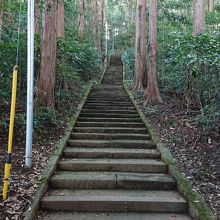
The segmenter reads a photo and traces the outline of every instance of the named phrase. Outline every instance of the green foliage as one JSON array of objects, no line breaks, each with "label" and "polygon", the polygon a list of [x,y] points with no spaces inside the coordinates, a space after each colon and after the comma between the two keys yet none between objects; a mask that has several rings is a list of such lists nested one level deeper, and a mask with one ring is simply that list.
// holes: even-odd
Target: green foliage
[{"label": "green foliage", "polygon": [[[161,89],[170,94],[176,94],[183,99],[183,102],[189,111],[194,110],[198,112],[198,116],[192,118],[198,125],[206,128],[219,127],[218,123],[220,119],[219,114],[220,105],[217,97],[220,93],[220,39],[219,24],[220,14],[218,10],[218,4],[216,1],[214,13],[206,13],[206,33],[193,37],[192,34],[192,1],[188,0],[180,1],[168,0],[159,2],[158,35],[158,73]],[[125,64],[126,76],[125,74],[126,79],[132,80],[134,77],[134,48],[125,47],[125,51],[123,54],[123,60]]]},{"label": "green foliage", "polygon": [[174,90],[180,92],[190,92],[185,90],[189,90],[196,93],[200,96],[202,102],[205,104],[214,102],[216,95],[218,92],[218,82],[220,82],[219,69],[220,71],[220,34],[205,34],[194,37],[191,35],[187,35],[180,33],[173,33],[170,37],[172,40],[170,44],[168,45],[169,49],[167,52],[166,65],[166,74],[164,77],[165,81],[168,90]]},{"label": "green foliage", "polygon": [[192,34],[192,1],[179,1],[169,0],[159,2],[159,16],[158,33],[159,57],[158,64],[159,78],[162,83],[162,88],[165,92],[172,93],[176,93],[182,96],[189,111],[191,109],[201,112],[198,116],[191,118],[200,126],[210,128],[219,127],[218,123],[220,119],[219,116],[219,110],[217,97],[220,91],[220,34],[218,25],[220,13],[218,11],[218,3],[215,4],[215,11],[211,13],[206,12],[206,33],[193,37]]},{"label": "green foliage", "polygon": [[38,110],[40,111],[36,114],[35,113],[34,122],[34,126],[38,129],[48,128],[52,127],[57,126],[61,123],[61,121],[59,117],[59,112],[55,110],[49,110],[46,108],[42,107]]},{"label": "green foliage", "polygon": [[98,72],[99,64],[100,64],[99,57],[98,53],[95,48],[91,46],[88,42],[81,42],[78,40],[71,39],[71,41],[68,37],[64,39],[60,38],[58,41],[57,64],[57,73],[60,75],[64,76],[66,79],[71,80],[76,80],[80,78],[83,80],[91,80],[94,75],[94,74]]},{"label": "green foliage", "polygon": [[161,77],[163,78],[164,90],[168,92],[172,91],[183,95],[186,101],[187,108],[196,109],[201,110],[201,115],[200,115],[194,119],[197,124],[208,128],[219,126],[215,123],[219,120],[219,108],[216,107],[217,100],[216,98],[220,91],[220,33],[218,32],[207,33],[193,37],[192,35],[175,32],[169,36],[170,42],[167,46],[165,65],[165,74]]},{"label": "green foliage", "polygon": [[134,74],[135,58],[135,53],[134,48],[129,48],[123,53],[122,58],[122,59],[125,65],[126,71],[125,70],[126,74],[126,79],[130,80],[133,79],[134,79]]},{"label": "green foliage", "polygon": [[[55,98],[56,102],[56,111],[49,111],[43,108],[39,107],[38,111],[34,119],[34,124],[36,129],[53,126],[57,126],[59,123],[59,117],[65,117],[65,114],[60,114],[65,112],[67,118],[72,105],[77,105],[84,86],[88,84],[90,80],[96,80],[97,74],[99,71],[100,57],[93,44],[93,34],[91,34],[84,40],[79,38],[78,35],[77,27],[79,8],[77,3],[74,8],[74,1],[70,0],[65,0],[65,38],[61,38],[57,40],[57,69]],[[25,107],[27,75],[27,19],[26,15],[27,11],[27,4],[22,1],[20,6],[20,1],[13,2],[7,1],[3,1],[3,24],[0,45],[0,108],[0,127],[8,127],[8,118],[11,94],[12,72],[16,62],[17,46],[19,50],[18,57],[19,74],[18,81],[18,98],[17,102],[19,110],[16,116],[16,126],[25,129]],[[35,82],[40,69],[40,51],[41,33],[35,35]],[[19,16],[20,18],[20,39],[18,43],[18,34]],[[39,8],[40,12],[43,10],[42,4]],[[67,88],[63,85],[67,83]],[[39,21],[42,19],[39,16]],[[20,16],[17,15],[21,12]]]}]

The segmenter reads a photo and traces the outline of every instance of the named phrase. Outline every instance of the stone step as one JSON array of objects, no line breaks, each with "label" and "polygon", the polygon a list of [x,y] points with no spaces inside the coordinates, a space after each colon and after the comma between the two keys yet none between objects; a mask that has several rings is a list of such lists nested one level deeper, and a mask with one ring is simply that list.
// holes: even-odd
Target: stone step
[{"label": "stone step", "polygon": [[140,189],[145,190],[143,189],[150,190],[172,190],[176,188],[176,183],[174,179],[170,175],[157,173],[158,174],[149,174],[122,172],[63,172],[59,172],[57,171],[54,176],[53,175],[50,182],[50,186],[54,188],[65,189]]},{"label": "stone step", "polygon": [[113,75],[109,76],[107,74],[103,80],[103,85],[106,81],[107,83],[112,82],[110,83],[114,86],[117,84],[122,84],[122,77],[121,76],[119,77],[113,74],[113,71],[111,74]]},{"label": "stone step", "polygon": [[109,92],[108,96],[106,93],[104,95],[104,91],[101,91],[98,95],[96,92],[96,95],[93,91],[92,95],[91,93],[88,98],[92,98],[101,99],[104,97],[105,99],[109,99],[114,100],[115,98],[118,99],[122,99],[120,100],[127,99],[128,95],[127,97],[127,94],[121,95],[116,94],[112,94],[112,92]]},{"label": "stone step", "polygon": [[128,104],[132,104],[131,100],[87,100],[86,103],[94,103],[94,104],[98,103],[115,104],[113,103],[117,104],[120,104],[121,103],[125,105]]},{"label": "stone step", "polygon": [[110,80],[111,81],[113,81],[111,83],[113,84],[111,85],[117,86],[121,86],[122,88],[123,84],[122,82],[114,81],[111,80],[113,79],[105,79],[104,81],[103,79],[103,84],[108,84]]},{"label": "stone step", "polygon": [[132,103],[127,103],[117,102],[119,103],[113,102],[86,102],[84,106],[83,106],[85,109],[85,106],[94,107],[98,106],[99,107],[112,107],[117,108],[115,107],[125,108],[129,108],[133,110],[137,110],[136,109],[133,105]]},{"label": "stone step", "polygon": [[117,99],[119,100],[115,99],[110,99],[109,100],[107,99],[102,100],[104,99],[88,99],[87,98],[86,103],[122,103],[126,104],[128,103],[132,103],[130,99],[125,99],[125,98],[123,99]]},{"label": "stone step", "polygon": [[101,113],[80,113],[80,116],[85,117],[98,117],[113,118],[111,117],[116,118],[139,118],[140,116],[136,113],[132,114],[122,113],[103,113],[99,112]]},{"label": "stone step", "polygon": [[108,84],[103,85],[105,84],[103,84],[96,86],[93,87],[92,92],[101,90],[102,91],[117,91],[115,90],[125,91],[124,86],[112,85],[110,83]]},{"label": "stone step", "polygon": [[122,96],[117,99],[115,99],[113,98],[118,96],[117,95],[115,96],[101,96],[96,94],[95,96],[91,96],[85,101],[94,102],[120,102],[131,103],[131,100],[127,97],[129,96],[122,97]]},{"label": "stone step", "polygon": [[83,117],[79,117],[78,120],[78,122],[139,122],[139,123],[143,121],[139,118],[91,118]]},{"label": "stone step", "polygon": [[151,138],[152,137],[148,134],[124,134],[116,133],[118,134],[106,133],[83,133],[75,132],[71,134],[71,138],[76,139],[82,139],[105,140],[150,140]]},{"label": "stone step", "polygon": [[114,85],[111,87],[105,87],[107,86],[103,87],[97,88],[90,93],[89,98],[91,97],[94,98],[100,97],[105,98],[114,98],[118,99],[118,98],[120,99],[124,97],[128,98],[128,96],[126,92],[123,87],[124,86],[118,85]]},{"label": "stone step", "polygon": [[104,109],[109,110],[107,109],[112,110],[135,110],[136,112],[136,108],[132,105],[114,105],[108,104],[110,105],[100,104],[96,105],[92,104],[86,104],[82,107],[84,108],[91,109]]},{"label": "stone step", "polygon": [[[94,91],[98,91],[100,90],[107,91],[111,90],[109,91],[117,91],[115,90],[125,91],[124,86],[112,85],[110,84],[112,83],[107,83],[109,84],[103,84],[96,86],[91,90]],[[121,77],[117,79],[120,81],[121,79]],[[114,76],[113,78],[116,77],[118,76]],[[112,76],[114,75],[112,72]]]},{"label": "stone step", "polygon": [[46,220],[61,220],[59,219],[66,220],[192,220],[189,216],[184,214],[170,213],[160,213],[132,212],[83,212],[85,213],[79,212],[50,212],[48,213],[44,213],[42,217],[39,219]]},{"label": "stone step", "polygon": [[78,127],[116,127],[114,128],[118,127],[131,128],[145,128],[145,126],[143,122],[119,122],[121,123],[115,122],[77,122],[76,125]]},{"label": "stone step", "polygon": [[83,108],[81,111],[81,113],[98,113],[107,114],[105,113],[112,114],[135,114],[138,112],[135,110],[119,110],[113,109],[115,110],[100,109],[91,109]]},{"label": "stone step", "polygon": [[131,101],[130,97],[126,95],[122,97],[111,97],[113,98],[104,96],[95,97],[91,97],[92,95],[92,94],[91,92],[89,96],[88,96],[87,100],[105,100],[103,101],[107,100],[106,101],[111,100],[115,101],[113,100],[120,101],[128,101],[126,100]]},{"label": "stone step", "polygon": [[103,81],[103,85],[110,83],[108,82],[111,81],[111,84],[114,86],[121,86],[121,88],[123,88],[122,85],[123,87],[122,79],[118,78],[119,79],[114,79],[111,77],[107,77],[109,78],[105,78]]},{"label": "stone step", "polygon": [[[96,98],[95,95],[102,97],[102,98],[105,97],[110,98],[108,97],[115,98],[121,98],[125,97],[128,98],[128,96],[123,86],[124,85],[112,85],[111,87],[104,85],[104,86],[97,88],[97,86],[94,90],[93,89],[89,95],[89,97],[93,97]],[[118,94],[115,96],[113,95]]]},{"label": "stone step", "polygon": [[74,159],[61,158],[63,159],[58,162],[58,168],[59,170],[70,171],[107,171],[126,172],[147,173],[166,173],[167,171],[167,167],[165,163],[160,160],[144,159]]},{"label": "stone step", "polygon": [[91,105],[93,106],[89,105],[86,105],[86,103],[83,107],[83,108],[95,110],[97,109],[101,110],[99,109],[112,110],[135,110],[136,112],[136,108],[131,106],[132,107],[124,106],[111,106],[113,105],[106,106],[102,105],[104,106],[97,105],[99,106]]},{"label": "stone step", "polygon": [[[123,105],[125,106],[119,105],[121,106],[117,105],[95,105],[85,104],[83,107],[82,111],[84,112],[85,111],[91,111],[91,110],[95,112],[96,114],[96,112],[111,113],[125,113],[130,114],[128,113],[134,114],[132,113],[137,113],[137,111],[133,106],[129,106]],[[91,108],[92,106],[93,108],[92,110]],[[88,108],[89,106],[90,108]],[[103,108],[100,108],[101,107]]]},{"label": "stone step", "polygon": [[96,132],[101,133],[119,133],[136,134],[147,134],[147,132],[148,132],[146,128],[136,128],[114,127],[78,127],[76,126],[73,131],[76,132],[81,132],[92,133]]},{"label": "stone step", "polygon": [[42,199],[41,204],[44,210],[50,210],[60,211],[93,212],[151,212],[182,213],[187,212],[188,205],[184,198],[178,193],[173,191],[138,191],[116,190],[81,190],[77,191],[73,190],[58,190],[54,191],[51,191]]},{"label": "stone step", "polygon": [[114,148],[74,148],[68,147],[63,151],[63,156],[69,158],[106,158],[125,159],[152,159],[158,159],[160,158],[160,154],[158,150],[152,149],[134,149]]},{"label": "stone step", "polygon": [[109,141],[105,140],[100,140],[82,139],[75,139],[71,140],[71,138],[68,142],[68,146],[73,147],[84,147],[93,148],[91,147],[98,148],[112,148],[110,147],[117,148],[128,148],[147,149],[156,149],[157,146],[156,145],[153,141],[147,140],[113,140]]},{"label": "stone step", "polygon": [[[97,90],[102,89],[119,89],[124,90],[124,86],[112,85],[110,81],[108,84],[101,84],[97,86],[94,87],[95,91],[97,88]],[[110,73],[112,76],[113,81],[115,77],[119,77],[116,75],[115,76],[115,72],[112,72]],[[122,80],[122,76],[119,78],[118,79],[119,81]],[[105,80],[106,79],[107,75],[104,76],[106,77],[102,80]]]},{"label": "stone step", "polygon": [[86,101],[97,102],[95,101],[99,102],[102,101],[106,102],[110,102],[115,101],[115,102],[126,101],[128,102],[132,100],[128,97],[118,98],[117,97],[113,98],[99,97],[101,98],[92,98],[88,97]]}]

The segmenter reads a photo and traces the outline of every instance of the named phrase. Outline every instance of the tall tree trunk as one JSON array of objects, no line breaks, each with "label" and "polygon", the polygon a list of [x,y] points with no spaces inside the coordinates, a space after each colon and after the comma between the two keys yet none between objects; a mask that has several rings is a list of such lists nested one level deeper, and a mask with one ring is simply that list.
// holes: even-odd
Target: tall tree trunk
[{"label": "tall tree trunk", "polygon": [[85,2],[84,0],[80,0],[80,8],[79,23],[79,29],[78,27],[79,34],[82,38],[84,37],[85,27]]},{"label": "tall tree trunk", "polygon": [[109,33],[108,21],[106,19],[105,24],[105,57],[109,56],[108,55],[108,47]]},{"label": "tall tree trunk", "polygon": [[64,4],[63,0],[59,0],[57,6],[57,37],[64,37],[65,33],[64,35],[64,12],[65,14],[64,8]]},{"label": "tall tree trunk", "polygon": [[205,29],[205,16],[206,4],[206,0],[194,0],[193,3],[193,34],[194,36],[198,34],[203,33]]},{"label": "tall tree trunk", "polygon": [[[104,37],[103,37],[105,33],[105,0],[99,0],[98,4],[99,16],[99,26],[100,34],[99,38],[100,36],[101,50],[102,54],[103,54],[105,49],[104,44]],[[102,60],[103,62],[104,60],[103,61],[104,56],[103,55]]]},{"label": "tall tree trunk", "polygon": [[99,19],[98,12],[98,0],[92,0],[93,12],[94,16],[93,14],[94,18],[93,16],[94,30],[94,41],[95,47],[99,52],[101,55],[102,51],[101,46],[100,31]]},{"label": "tall tree trunk", "polygon": [[38,104],[42,105],[50,109],[54,109],[55,102],[54,91],[55,93],[56,71],[56,51],[57,47],[56,38],[56,31],[57,25],[56,21],[57,9],[57,0],[45,0],[44,5],[44,10],[42,16],[42,27],[41,50],[41,55],[40,70],[37,82],[37,100]]},{"label": "tall tree trunk", "polygon": [[136,89],[142,89],[146,87],[147,78],[146,71],[146,0],[137,0],[137,4],[136,21],[136,36],[135,55],[135,73],[136,77],[134,87]]},{"label": "tall tree trunk", "polygon": [[2,19],[3,15],[2,4],[2,0],[0,0],[0,39],[1,41],[2,27]]},{"label": "tall tree trunk", "polygon": [[[5,10],[6,14],[4,16],[4,25],[5,23],[7,27],[11,27],[12,24],[11,19],[11,9],[8,7],[6,11]],[[9,2],[6,4],[10,5],[11,4],[11,0],[6,1]]]},{"label": "tall tree trunk", "polygon": [[155,104],[162,103],[162,101],[159,90],[158,86],[157,77],[157,63],[158,59],[157,44],[157,29],[158,9],[158,0],[149,0],[149,58],[148,77],[148,82],[146,92],[145,94],[147,98],[147,102],[150,104]]},{"label": "tall tree trunk", "polygon": [[208,6],[209,12],[213,12],[214,8],[214,0],[208,0]]},{"label": "tall tree trunk", "polygon": [[99,21],[100,25],[102,28],[103,29],[104,29],[105,17],[105,0],[99,0],[98,4],[99,8],[98,6],[99,12]]},{"label": "tall tree trunk", "polygon": [[39,33],[39,0],[35,0],[35,7],[34,5],[35,9],[34,7],[35,13],[35,33]]}]

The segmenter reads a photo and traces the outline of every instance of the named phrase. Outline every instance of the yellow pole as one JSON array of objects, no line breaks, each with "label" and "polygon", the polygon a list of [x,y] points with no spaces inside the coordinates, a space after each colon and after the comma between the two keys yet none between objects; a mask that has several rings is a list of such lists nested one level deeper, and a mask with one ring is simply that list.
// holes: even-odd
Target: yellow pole
[{"label": "yellow pole", "polygon": [[11,103],[10,120],[9,130],[8,143],[8,154],[7,159],[5,165],[4,181],[3,194],[3,200],[5,201],[7,198],[9,182],[10,175],[11,169],[11,160],[12,150],[13,136],[14,126],[15,112],[16,102],[17,86],[18,70],[18,66],[15,66],[13,70],[13,74],[12,91]]}]

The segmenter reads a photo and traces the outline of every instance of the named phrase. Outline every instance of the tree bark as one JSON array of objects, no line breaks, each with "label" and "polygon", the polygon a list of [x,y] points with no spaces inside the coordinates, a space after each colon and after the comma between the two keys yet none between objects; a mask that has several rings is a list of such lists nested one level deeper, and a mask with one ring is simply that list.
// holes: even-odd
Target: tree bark
[{"label": "tree bark", "polygon": [[84,37],[85,27],[85,2],[84,0],[80,0],[80,8],[79,23],[79,27],[78,29],[80,37],[84,38],[82,37]]},{"label": "tree bark", "polygon": [[104,29],[105,19],[105,0],[99,0],[98,4],[99,8],[99,21],[100,25],[102,28],[103,29]]},{"label": "tree bark", "polygon": [[194,36],[204,32],[205,30],[205,16],[206,4],[206,0],[194,0],[193,3],[193,34]]},{"label": "tree bark", "polygon": [[208,8],[209,12],[213,12],[214,8],[214,0],[208,0]]},{"label": "tree bark", "polygon": [[0,0],[0,39],[1,41],[2,27],[2,19],[3,15],[2,4],[2,0]]},{"label": "tree bark", "polygon": [[[101,53],[104,54],[105,47],[104,44],[105,27],[105,19],[106,21],[105,14],[105,0],[99,0],[98,4],[99,16],[99,27],[100,37],[99,35],[101,46]],[[102,61],[104,61],[103,58]]]},{"label": "tree bark", "polygon": [[55,103],[55,98],[54,91],[55,93],[56,71],[56,52],[57,48],[56,37],[56,31],[57,25],[56,21],[57,9],[57,0],[45,0],[44,5],[44,10],[42,14],[42,28],[41,51],[41,55],[40,70],[39,75],[37,81],[37,103],[50,109],[54,109]]},{"label": "tree bark", "polygon": [[93,13],[94,15],[93,19],[94,27],[94,41],[95,47],[99,52],[101,55],[102,51],[101,43],[100,34],[100,27],[99,23],[98,8],[98,1],[96,0],[92,0]]},{"label": "tree bark", "polygon": [[157,63],[158,59],[157,44],[157,29],[158,9],[158,0],[149,0],[149,58],[148,77],[148,82],[146,92],[145,94],[147,98],[147,103],[151,104],[155,104],[162,103],[162,101],[159,90],[158,86],[157,77]]},{"label": "tree bark", "polygon": [[[12,23],[11,18],[11,11],[9,7],[6,12],[6,15],[4,15],[4,21],[7,26],[7,27],[11,27]],[[12,3],[11,2],[11,0],[8,0],[8,4]]]},{"label": "tree bark", "polygon": [[64,37],[65,33],[64,32],[64,15],[65,11],[64,8],[64,4],[63,0],[59,0],[57,4],[57,37]]},{"label": "tree bark", "polygon": [[135,80],[134,89],[142,89],[146,87],[147,78],[146,71],[146,0],[137,0],[137,4],[136,21],[136,34],[135,53],[135,72],[136,78]]}]

